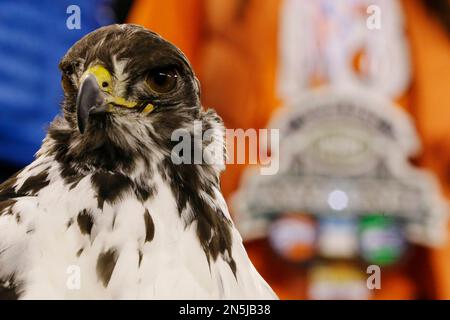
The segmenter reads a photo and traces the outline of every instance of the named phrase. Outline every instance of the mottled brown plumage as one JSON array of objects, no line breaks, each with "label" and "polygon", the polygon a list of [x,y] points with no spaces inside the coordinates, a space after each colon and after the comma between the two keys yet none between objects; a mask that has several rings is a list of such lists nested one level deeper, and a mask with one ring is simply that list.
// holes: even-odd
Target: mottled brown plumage
[{"label": "mottled brown plumage", "polygon": [[[201,105],[199,84],[186,58],[177,48],[154,33],[136,25],[112,25],[98,30],[84,37],[71,48],[60,63],[64,93],[62,113],[52,124],[35,161],[0,187],[0,219],[4,219],[0,225],[0,294],[22,298],[202,298],[273,297],[273,293],[252,266],[243,248],[240,237],[232,222],[220,191],[219,176],[224,163],[185,163],[176,165],[172,160],[172,150],[178,142],[172,139],[173,132],[180,129],[193,136],[195,122],[200,123],[203,131],[210,130],[215,134],[205,143],[192,139],[190,145],[192,151],[204,153],[207,146],[224,155],[224,128],[221,120],[213,110],[205,111]],[[82,275],[81,288],[76,292],[68,287],[67,273],[78,268]]]}]

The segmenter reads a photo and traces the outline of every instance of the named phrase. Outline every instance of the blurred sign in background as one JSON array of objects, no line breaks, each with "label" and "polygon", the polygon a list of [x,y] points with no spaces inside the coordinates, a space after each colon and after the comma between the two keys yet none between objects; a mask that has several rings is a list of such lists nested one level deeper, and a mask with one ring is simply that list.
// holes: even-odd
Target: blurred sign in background
[{"label": "blurred sign in background", "polygon": [[[215,108],[223,118],[228,129],[280,129],[280,148],[278,153],[262,140],[259,147],[281,162],[279,173],[262,177],[255,168],[243,165],[229,165],[222,178],[222,187],[255,266],[283,299],[380,299],[450,298],[450,252],[447,199],[450,194],[450,3],[446,0],[225,0],[174,0],[18,1],[0,0],[0,178],[5,178],[32,160],[45,134],[46,127],[57,114],[62,97],[57,66],[64,52],[80,37],[102,25],[118,22],[138,23],[154,30],[180,47],[191,60],[202,84],[202,99],[205,106]],[[381,271],[380,286],[370,287],[367,282],[375,265]],[[79,27],[68,27],[68,20],[74,12],[69,6],[77,6],[80,14]]]}]

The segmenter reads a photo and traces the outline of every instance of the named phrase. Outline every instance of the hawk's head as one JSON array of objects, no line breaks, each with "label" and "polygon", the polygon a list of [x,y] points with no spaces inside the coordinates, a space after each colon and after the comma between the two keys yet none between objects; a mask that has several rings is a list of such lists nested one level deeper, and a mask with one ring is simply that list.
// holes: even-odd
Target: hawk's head
[{"label": "hawk's head", "polygon": [[190,127],[195,120],[200,120],[204,115],[200,102],[199,84],[188,61],[181,51],[155,33],[135,25],[111,25],[92,32],[79,41],[69,50],[60,63],[65,98],[63,106],[64,118],[55,121],[50,128],[50,137],[60,138],[62,130],[66,133],[68,149],[64,152],[73,158],[77,157],[87,162],[92,161],[104,162],[118,155],[127,163],[126,157],[155,150],[167,153],[170,146],[171,135],[174,130]]}]

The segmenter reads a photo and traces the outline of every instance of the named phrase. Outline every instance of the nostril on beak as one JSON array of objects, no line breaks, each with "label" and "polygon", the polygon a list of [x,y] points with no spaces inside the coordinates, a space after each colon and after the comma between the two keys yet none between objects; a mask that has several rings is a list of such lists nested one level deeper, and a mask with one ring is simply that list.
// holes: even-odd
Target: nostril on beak
[{"label": "nostril on beak", "polygon": [[98,107],[102,107],[104,103],[104,95],[99,86],[94,75],[88,74],[82,82],[79,89],[76,105],[77,113],[78,126],[80,133],[84,133],[88,124],[89,117],[93,110]]}]

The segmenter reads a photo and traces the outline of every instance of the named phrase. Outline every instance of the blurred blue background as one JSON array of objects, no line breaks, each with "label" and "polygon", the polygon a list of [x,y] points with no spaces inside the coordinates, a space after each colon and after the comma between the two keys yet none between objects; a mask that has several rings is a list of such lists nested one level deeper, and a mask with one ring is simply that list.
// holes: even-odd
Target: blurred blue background
[{"label": "blurred blue background", "polygon": [[[62,89],[60,85],[60,74],[58,68],[58,63],[67,50],[81,37],[102,25],[109,24],[116,20],[110,1],[106,0],[57,0],[43,0],[39,1],[27,0],[0,0],[0,159],[0,163],[2,167],[18,168],[32,161],[34,155],[39,148],[45,135],[46,127],[58,113],[60,104],[62,100]],[[67,8],[74,4],[79,6],[81,15],[81,29],[67,29],[66,22],[70,14],[66,13]]]}]

